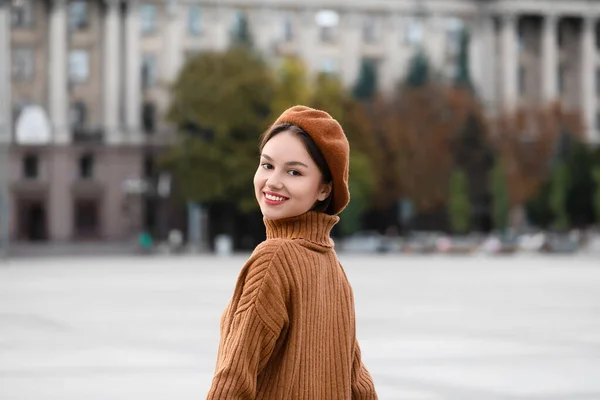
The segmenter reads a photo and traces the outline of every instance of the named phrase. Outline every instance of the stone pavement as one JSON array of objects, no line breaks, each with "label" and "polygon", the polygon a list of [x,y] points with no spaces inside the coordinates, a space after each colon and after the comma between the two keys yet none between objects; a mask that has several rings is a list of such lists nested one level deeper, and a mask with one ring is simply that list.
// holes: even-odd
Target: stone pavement
[{"label": "stone pavement", "polygon": [[[381,399],[426,399],[495,400],[500,399],[577,400],[600,399],[600,259],[590,257],[552,258],[537,256],[519,256],[511,258],[421,256],[361,256],[345,254],[340,255],[355,291],[359,337],[366,365],[374,377]],[[246,257],[219,258],[210,256],[157,257],[153,258],[116,256],[102,258],[20,259],[0,264],[0,400],[203,399],[209,386],[216,357],[219,317],[233,289],[236,276]]]}]

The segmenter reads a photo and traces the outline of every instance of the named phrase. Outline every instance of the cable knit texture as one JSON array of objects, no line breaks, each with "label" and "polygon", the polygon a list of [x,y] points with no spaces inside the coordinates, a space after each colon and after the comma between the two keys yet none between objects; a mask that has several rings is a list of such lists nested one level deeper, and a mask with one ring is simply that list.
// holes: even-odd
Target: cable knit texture
[{"label": "cable knit texture", "polygon": [[268,239],[259,245],[241,270],[232,298],[221,318],[221,336],[214,378],[207,399],[259,399],[296,400],[377,399],[373,381],[361,360],[361,353],[356,337],[353,293],[345,273],[336,255],[330,233],[339,217],[311,211],[300,216],[278,220],[264,219]]}]

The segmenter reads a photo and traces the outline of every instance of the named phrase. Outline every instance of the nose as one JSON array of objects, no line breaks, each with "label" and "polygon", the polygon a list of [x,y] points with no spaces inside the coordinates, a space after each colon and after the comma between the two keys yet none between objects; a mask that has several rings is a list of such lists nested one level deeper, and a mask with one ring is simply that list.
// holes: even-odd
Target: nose
[{"label": "nose", "polygon": [[266,186],[271,189],[278,189],[278,190],[283,188],[283,184],[278,173],[271,173],[269,177],[266,182]]}]

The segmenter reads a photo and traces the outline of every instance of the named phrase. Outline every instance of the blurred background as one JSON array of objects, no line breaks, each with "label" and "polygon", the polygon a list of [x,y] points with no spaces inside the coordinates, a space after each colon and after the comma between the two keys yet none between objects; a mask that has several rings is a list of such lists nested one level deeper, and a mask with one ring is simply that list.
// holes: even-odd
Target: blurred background
[{"label": "blurred background", "polygon": [[341,122],[351,143],[351,202],[333,233],[345,250],[422,252],[487,250],[498,253],[524,250],[571,252],[597,245],[600,216],[600,96],[599,29],[600,1],[433,0],[343,1],[233,1],[1,0],[0,5],[0,239],[4,254],[69,253],[111,248],[110,252],[155,251],[248,251],[265,238],[262,219],[253,196],[252,177],[258,162],[258,136],[290,105],[303,104],[324,109]]},{"label": "blurred background", "polygon": [[425,400],[600,399],[600,146],[600,0],[0,0],[0,253],[0,396],[1,400],[82,399],[196,399],[207,393],[214,369],[219,338],[219,319],[249,252],[266,237],[251,181],[258,164],[258,138],[283,110],[297,103],[324,109],[341,122],[351,144],[350,203],[333,232],[337,250],[356,297],[357,337],[381,399]]}]

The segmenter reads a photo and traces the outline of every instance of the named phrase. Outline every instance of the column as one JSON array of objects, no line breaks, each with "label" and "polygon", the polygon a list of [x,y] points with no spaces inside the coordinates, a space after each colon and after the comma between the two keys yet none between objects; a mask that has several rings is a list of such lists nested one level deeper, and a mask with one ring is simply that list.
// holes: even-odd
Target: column
[{"label": "column", "polygon": [[508,111],[512,110],[517,106],[518,96],[518,73],[519,69],[517,28],[518,20],[517,16],[513,14],[506,14],[502,16],[501,40],[502,42],[502,71],[503,105],[504,111]]},{"label": "column", "polygon": [[496,48],[493,15],[487,13],[482,13],[473,20],[469,28],[470,36],[469,50],[470,56],[470,67],[473,83],[483,103],[488,111],[492,111],[495,105],[495,99],[496,75],[494,70],[496,63]]},{"label": "column", "polygon": [[[11,27],[10,4],[9,2],[0,1],[0,55],[3,55],[0,59],[0,144],[11,142],[12,134],[11,75],[12,61],[11,38]],[[3,163],[2,159],[0,159],[0,163]],[[1,165],[0,169],[3,169]]]},{"label": "column", "polygon": [[[340,27],[339,37],[342,49],[340,62],[341,76],[344,85],[350,87],[355,84],[358,78],[361,62],[361,44],[363,39],[362,32],[361,16],[357,13],[349,11],[341,14],[339,29]],[[305,57],[313,57],[309,52],[316,47],[314,43],[307,42],[305,46],[307,48]],[[312,24],[315,28],[314,40],[318,40],[319,31],[313,16]],[[394,41],[394,35],[389,34],[385,40],[388,41],[387,45],[391,47]],[[390,57],[391,53],[387,53],[385,57]],[[395,51],[399,51],[399,46],[397,46]]]},{"label": "column", "polygon": [[473,84],[477,92],[481,94],[484,83],[484,62],[485,64],[484,53],[485,39],[483,25],[483,20],[478,14],[474,19],[469,21],[467,27],[469,34],[469,69],[472,81]]},{"label": "column", "polygon": [[222,51],[226,50],[229,45],[230,33],[229,29],[230,27],[227,18],[228,10],[220,6],[216,6],[212,11],[213,15],[212,17],[213,37],[213,50],[218,51]]},{"label": "column", "polygon": [[273,51],[272,45],[275,39],[274,32],[274,28],[279,24],[283,25],[284,21],[273,14],[269,8],[261,7],[252,11],[250,15],[250,29],[251,29],[255,47],[265,56],[270,56]]},{"label": "column", "polygon": [[49,110],[50,118],[53,130],[54,142],[58,144],[67,144],[70,140],[70,134],[67,117],[68,111],[67,100],[68,102],[67,79],[67,33],[66,4],[66,0],[53,0],[51,5],[50,22],[50,27],[49,76]]},{"label": "column", "polygon": [[557,84],[558,62],[557,38],[558,22],[558,17],[552,14],[544,15],[542,34],[542,98],[545,103],[556,101],[559,97]]},{"label": "column", "polygon": [[10,3],[5,1],[0,1],[0,111],[0,256],[8,256],[10,238],[11,216],[11,205],[9,185],[10,183],[10,150],[9,148],[12,135],[11,96],[11,44],[10,35],[11,31],[10,20]]},{"label": "column", "polygon": [[137,0],[130,0],[127,4],[127,9],[125,19],[125,45],[126,49],[125,72],[125,123],[129,141],[133,143],[137,143],[141,142],[142,137],[140,129],[141,109],[141,69],[140,60],[141,56],[140,43],[140,17]]},{"label": "column", "polygon": [[581,88],[582,100],[581,98],[583,116],[587,129],[587,137],[590,142],[595,143],[600,143],[599,128],[596,124],[597,103],[596,82],[596,69],[595,60],[596,56],[595,35],[595,31],[597,20],[595,17],[586,16],[583,19],[581,42]]},{"label": "column", "polygon": [[[404,51],[403,34],[399,29],[404,26],[400,13],[391,13],[383,17],[383,30],[380,32],[388,32],[378,36],[378,40],[382,41],[384,51],[383,66],[381,72],[381,82],[380,87],[383,92],[389,93],[393,92],[396,88],[399,77],[399,73],[406,62],[406,58],[409,52]],[[358,55],[356,55],[355,68],[358,69]],[[353,80],[350,84],[354,84]]]},{"label": "column", "polygon": [[115,0],[106,0],[106,13],[104,23],[104,47],[103,74],[104,82],[103,113],[106,139],[109,144],[117,144],[123,141],[121,129],[118,116],[119,116],[120,98],[119,94],[120,88],[120,59],[121,53],[120,46],[120,42],[119,1]]},{"label": "column", "polygon": [[165,60],[166,64],[166,78],[171,82],[175,80],[183,64],[184,52],[185,29],[187,25],[185,18],[185,14],[183,11],[183,6],[179,0],[169,0],[166,6],[167,15],[166,34],[166,44],[167,56]]}]

